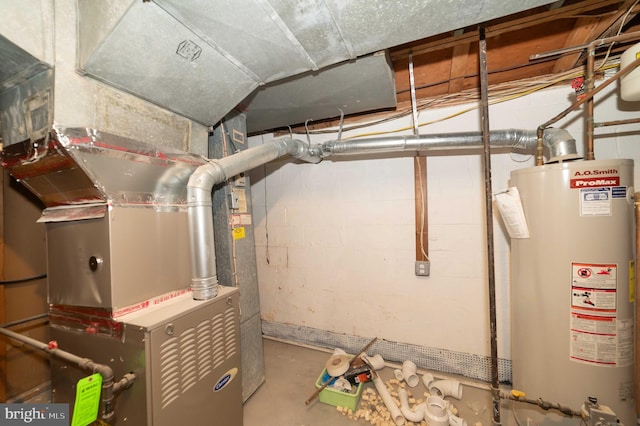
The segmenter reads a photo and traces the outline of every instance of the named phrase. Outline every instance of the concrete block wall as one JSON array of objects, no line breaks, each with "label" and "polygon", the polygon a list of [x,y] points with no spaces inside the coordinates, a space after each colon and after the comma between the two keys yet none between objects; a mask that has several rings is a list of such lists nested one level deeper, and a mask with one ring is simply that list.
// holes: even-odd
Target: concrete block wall
[{"label": "concrete block wall", "polygon": [[[490,354],[489,340],[484,193],[484,179],[480,153],[463,155],[429,155],[427,167],[429,232],[430,277],[415,277],[413,161],[410,157],[366,160],[342,158],[313,165],[281,160],[251,172],[262,320],[291,327],[299,326],[358,336],[374,336],[392,341],[485,356]],[[573,98],[572,89],[567,85],[490,106],[490,124],[493,129],[517,128],[533,129],[570,105]],[[496,287],[499,357],[510,359],[509,242],[498,215],[494,210]],[[621,126],[596,130],[596,159],[623,157],[636,159],[636,182],[640,167],[640,147],[634,141],[638,126]],[[494,193],[508,188],[510,171],[535,164],[532,156],[497,152],[492,157],[492,183]],[[614,86],[597,97],[596,121],[636,117],[640,106],[620,101]],[[420,129],[423,134],[480,130],[479,112],[473,111]],[[576,139],[582,153],[583,116],[577,111],[556,125],[568,129]],[[419,122],[425,122],[448,116],[467,107],[463,105],[421,112]],[[408,118],[347,133],[343,136],[400,128],[411,124]],[[251,137],[249,143],[254,146],[273,139],[273,134]],[[313,144],[333,139],[334,135],[312,135]]]}]

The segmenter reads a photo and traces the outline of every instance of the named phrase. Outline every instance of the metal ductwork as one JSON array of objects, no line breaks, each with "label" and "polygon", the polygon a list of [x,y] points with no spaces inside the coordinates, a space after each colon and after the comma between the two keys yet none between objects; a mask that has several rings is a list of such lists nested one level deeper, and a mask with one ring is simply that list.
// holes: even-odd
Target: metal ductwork
[{"label": "metal ductwork", "polygon": [[[192,259],[192,289],[193,297],[198,300],[206,300],[216,295],[217,277],[215,266],[215,258],[212,203],[211,193],[213,186],[235,176],[283,156],[290,155],[295,158],[312,163],[319,163],[322,159],[334,156],[354,154],[386,154],[402,152],[427,152],[437,150],[456,150],[482,147],[482,134],[478,132],[469,132],[437,135],[399,136],[351,140],[334,140],[311,146],[296,139],[288,138],[276,139],[270,142],[221,159],[211,161],[197,169],[189,180],[187,191],[188,197],[188,213]],[[548,151],[549,162],[572,160],[580,158],[577,152],[575,140],[566,130],[549,128],[544,131],[543,142]],[[525,150],[534,150],[537,144],[537,130],[528,130],[509,129],[492,131],[490,135],[490,144],[492,148],[509,148]]]},{"label": "metal ductwork", "polygon": [[[464,133],[451,133],[438,135],[396,136],[352,140],[330,141],[322,144],[322,158],[338,155],[388,153],[397,152],[426,152],[442,150],[452,150],[482,148],[482,134],[478,132],[466,132]],[[546,129],[543,138],[543,144],[548,150],[548,162],[555,162],[575,159],[579,158],[574,138],[564,129]],[[490,148],[511,148],[526,151],[534,149],[537,143],[537,132],[533,130],[508,129],[490,131]]]},{"label": "metal ductwork", "polygon": [[320,156],[313,156],[309,151],[308,145],[296,139],[288,138],[275,140],[263,145],[249,149],[221,159],[211,161],[197,169],[190,178],[187,189],[188,201],[189,234],[191,238],[192,266],[192,280],[191,287],[194,300],[206,300],[216,295],[218,281],[215,266],[215,252],[212,205],[212,190],[213,186],[239,174],[286,155],[306,161],[316,163],[321,161]]},{"label": "metal ductwork", "polygon": [[[262,127],[276,124],[272,120],[274,102],[282,106],[283,87],[274,87],[274,95],[266,94],[265,88],[286,78],[310,72],[316,74],[335,64],[351,68],[367,55],[409,42],[444,33],[551,3],[551,0],[521,0],[516,2],[463,0],[399,0],[391,2],[387,0],[222,0],[214,2],[207,0],[101,0],[78,0],[78,59],[81,72],[206,125],[214,124],[241,103],[252,121],[260,122],[263,117],[269,118]],[[387,78],[372,78],[362,87],[362,75],[372,66],[366,63],[357,74],[348,69],[350,84],[361,87],[357,98],[341,98],[339,89],[327,96],[323,90],[305,106],[316,104],[323,114],[338,115],[337,107],[349,114],[384,107],[379,98],[368,101],[370,92],[392,93],[383,102],[395,102],[392,71],[383,57],[368,58],[387,68]],[[288,110],[293,115],[304,106],[304,96]],[[344,73],[336,72],[335,87],[344,87]],[[304,118],[321,119],[318,115],[310,107]],[[293,95],[300,92],[295,84],[284,92]],[[255,100],[245,99],[260,87]],[[317,78],[307,80],[312,87]],[[270,100],[268,108],[264,108],[265,100]]]}]

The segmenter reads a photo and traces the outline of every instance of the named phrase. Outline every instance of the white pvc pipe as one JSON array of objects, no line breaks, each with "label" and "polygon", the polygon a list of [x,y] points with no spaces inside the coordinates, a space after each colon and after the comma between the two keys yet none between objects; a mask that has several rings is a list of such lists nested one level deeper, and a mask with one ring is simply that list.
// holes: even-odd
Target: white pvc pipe
[{"label": "white pvc pipe", "polygon": [[427,398],[427,406],[425,410],[425,418],[429,426],[449,426],[449,415],[446,408],[446,402],[442,398],[435,396],[431,396]]},{"label": "white pvc pipe", "polygon": [[468,424],[466,420],[460,417],[450,414],[449,417],[449,426],[467,426]]},{"label": "white pvc pipe", "polygon": [[429,391],[433,394],[437,396],[443,397],[449,396],[453,397],[457,399],[461,399],[463,390],[462,385],[458,380],[441,380],[432,382],[428,387]]},{"label": "white pvc pipe", "polygon": [[370,357],[366,355],[363,355],[363,356],[368,364],[375,370],[379,370],[383,369],[386,365],[384,360],[380,354],[375,354],[374,356]]},{"label": "white pvc pipe", "polygon": [[426,407],[426,403],[419,404],[412,410],[409,404],[408,396],[407,391],[403,388],[398,389],[398,394],[400,402],[400,409],[403,416],[409,421],[416,423],[418,423],[424,419],[425,411]]},{"label": "white pvc pipe", "polygon": [[420,380],[417,374],[417,368],[416,364],[409,360],[405,360],[402,366],[402,374],[406,383],[412,388],[418,385]]},{"label": "white pvc pipe", "polygon": [[431,382],[432,384],[435,380],[434,376],[430,373],[429,374],[428,372],[423,374],[422,379],[425,388],[429,389],[431,384]]},{"label": "white pvc pipe", "polygon": [[400,426],[405,424],[405,419],[400,410],[396,404],[393,398],[390,394],[383,381],[378,377],[373,378],[373,382],[383,402],[387,408],[396,426]]}]

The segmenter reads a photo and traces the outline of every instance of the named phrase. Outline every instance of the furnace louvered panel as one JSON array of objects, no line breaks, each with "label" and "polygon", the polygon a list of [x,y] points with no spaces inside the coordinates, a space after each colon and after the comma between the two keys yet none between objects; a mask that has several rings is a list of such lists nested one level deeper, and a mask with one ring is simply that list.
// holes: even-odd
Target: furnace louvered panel
[{"label": "furnace louvered panel", "polygon": [[180,374],[179,351],[179,343],[177,338],[171,338],[162,344],[160,352],[161,374],[161,400],[162,408],[164,408],[177,398],[180,394]]},{"label": "furnace louvered panel", "polygon": [[[116,378],[132,371],[137,377],[132,388],[120,393],[114,401],[118,425],[126,420],[126,424],[145,426],[162,426],[216,424],[221,417],[225,426],[242,426],[242,379],[239,313],[238,303],[239,293],[237,288],[221,287],[217,297],[208,301],[195,301],[187,294],[160,305],[119,317],[123,330],[123,338],[115,339],[107,335],[80,333],[67,327],[55,326],[51,329],[52,337],[67,349],[83,356],[112,366]],[[54,358],[52,362],[52,390],[57,402],[75,401],[75,384],[87,374],[79,369],[70,368],[68,363]]]},{"label": "furnace louvered panel", "polygon": [[186,393],[200,381],[204,379],[227,361],[239,354],[239,345],[237,325],[238,321],[237,307],[232,305],[217,313],[210,318],[202,321],[196,325],[179,330],[174,323],[167,325],[165,333],[181,334],[168,337],[160,346],[160,401],[162,409],[166,408],[178,399],[181,395]]}]

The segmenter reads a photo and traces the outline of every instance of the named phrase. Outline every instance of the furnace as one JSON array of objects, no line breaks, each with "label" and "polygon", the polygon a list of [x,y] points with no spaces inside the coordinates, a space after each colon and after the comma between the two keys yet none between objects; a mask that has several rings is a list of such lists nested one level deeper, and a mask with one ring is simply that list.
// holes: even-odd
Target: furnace
[{"label": "furnace", "polygon": [[[242,425],[239,291],[233,287],[216,286],[210,299],[203,301],[193,299],[190,288],[191,272],[187,210],[187,181],[195,169],[207,161],[203,158],[176,150],[159,148],[91,129],[57,129],[39,141],[10,145],[3,153],[3,165],[46,204],[41,219],[47,227],[48,297],[52,339],[60,349],[111,367],[116,379],[130,373],[136,375],[133,385],[115,395],[113,424],[150,425],[202,424],[218,418],[228,425]],[[90,374],[53,356],[51,377],[53,402],[69,403],[73,413],[77,381]]]}]

